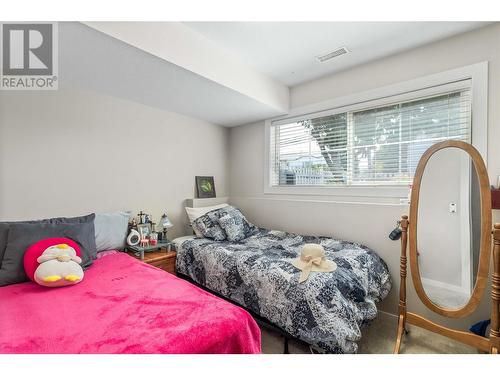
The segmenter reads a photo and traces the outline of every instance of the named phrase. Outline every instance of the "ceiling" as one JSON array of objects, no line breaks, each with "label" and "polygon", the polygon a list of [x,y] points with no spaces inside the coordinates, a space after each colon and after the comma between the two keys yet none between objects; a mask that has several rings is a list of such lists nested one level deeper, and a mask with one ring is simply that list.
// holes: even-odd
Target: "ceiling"
[{"label": "ceiling", "polygon": [[[288,86],[292,86],[349,68],[361,64],[457,34],[488,25],[484,22],[308,22],[187,22],[186,25],[229,52],[242,61],[259,71],[279,81]],[[316,61],[315,56],[329,52],[345,45],[350,50],[349,54],[338,57],[323,63]]]},{"label": "ceiling", "polygon": [[[76,87],[97,91],[228,127],[241,125],[286,114],[289,110],[289,87],[456,34],[487,25],[480,22],[377,22],[288,23],[284,22],[220,22],[198,23],[163,22],[98,22],[86,23],[62,22],[59,27],[60,87]],[[320,64],[315,57],[345,45],[351,52]]]},{"label": "ceiling", "polygon": [[[139,48],[98,31],[81,23],[71,22],[59,22],[59,88],[77,88],[94,91],[195,118],[211,123],[226,126],[235,126],[267,118],[272,118],[287,112],[283,109],[278,109],[265,102],[254,99],[241,89],[230,88],[214,79],[210,79],[169,61],[158,57]],[[137,23],[131,23],[129,30],[135,30]]]}]

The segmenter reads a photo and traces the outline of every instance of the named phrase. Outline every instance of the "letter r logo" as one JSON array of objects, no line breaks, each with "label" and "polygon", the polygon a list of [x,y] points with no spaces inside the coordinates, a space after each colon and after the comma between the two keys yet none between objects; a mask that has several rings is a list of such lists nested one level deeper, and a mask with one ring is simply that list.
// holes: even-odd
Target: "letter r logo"
[{"label": "letter r logo", "polygon": [[3,75],[53,75],[53,31],[52,24],[3,24],[2,35]]}]

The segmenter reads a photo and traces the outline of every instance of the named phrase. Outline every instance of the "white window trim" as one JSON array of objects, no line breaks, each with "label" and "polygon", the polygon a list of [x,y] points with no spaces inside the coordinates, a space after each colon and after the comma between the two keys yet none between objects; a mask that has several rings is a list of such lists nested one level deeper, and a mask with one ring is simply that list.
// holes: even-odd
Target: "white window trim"
[{"label": "white window trim", "polygon": [[353,186],[271,186],[270,146],[270,128],[272,123],[279,124],[301,119],[312,114],[320,116],[330,115],[343,112],[362,110],[402,101],[412,100],[424,96],[435,95],[464,87],[464,80],[470,80],[471,100],[472,145],[478,150],[487,165],[487,135],[488,113],[488,61],[471,65],[379,88],[310,105],[294,108],[286,115],[265,121],[264,194],[309,195],[319,196],[362,197],[406,198],[408,194],[408,187],[404,186],[385,185]]}]

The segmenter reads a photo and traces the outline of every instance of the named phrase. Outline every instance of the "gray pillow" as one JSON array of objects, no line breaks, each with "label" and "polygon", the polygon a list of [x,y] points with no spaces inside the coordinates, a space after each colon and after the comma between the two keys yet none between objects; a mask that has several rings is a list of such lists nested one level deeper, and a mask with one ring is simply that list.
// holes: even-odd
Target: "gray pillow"
[{"label": "gray pillow", "polygon": [[6,247],[2,264],[0,268],[0,286],[23,282],[28,280],[24,271],[23,257],[26,250],[29,246],[42,239],[56,237],[64,237],[72,239],[80,246],[82,262],[82,267],[86,268],[91,265],[96,256],[95,237],[93,220],[94,214],[91,215],[92,220],[84,223],[11,223],[9,227],[7,247]]},{"label": "gray pillow", "polygon": [[219,210],[219,215],[218,222],[220,226],[224,231],[228,240],[228,241],[235,242],[240,241],[246,238],[255,233],[256,227],[248,221],[240,211],[236,207],[228,206],[230,207],[223,208]]},{"label": "gray pillow", "polygon": [[38,223],[82,223],[87,222],[94,219],[94,214],[89,214],[89,215],[77,217],[68,218],[64,217],[53,218],[47,219],[26,221],[10,222],[0,222],[0,266],[1,266],[7,244],[8,233],[10,224],[19,223],[27,223],[31,224]]},{"label": "gray pillow", "polygon": [[218,222],[219,214],[218,212],[223,209],[218,209],[209,212],[199,217],[193,221],[192,225],[195,232],[198,231],[204,237],[213,239],[216,241],[222,241],[226,239],[226,236],[224,231],[221,227]]},{"label": "gray pillow", "polygon": [[130,216],[130,212],[117,212],[115,213],[96,214],[94,222],[95,232],[95,237],[97,252],[108,250],[115,250],[125,248],[128,227],[128,223]]}]

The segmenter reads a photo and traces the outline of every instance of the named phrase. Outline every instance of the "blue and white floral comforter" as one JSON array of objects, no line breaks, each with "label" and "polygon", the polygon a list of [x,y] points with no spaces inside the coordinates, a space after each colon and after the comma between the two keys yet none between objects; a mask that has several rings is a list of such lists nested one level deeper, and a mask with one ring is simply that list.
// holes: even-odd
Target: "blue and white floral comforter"
[{"label": "blue and white floral comforter", "polygon": [[[386,297],[391,288],[391,281],[387,265],[375,252],[364,246],[358,244],[325,237],[304,236],[278,231],[257,229],[253,235],[239,242],[215,241],[204,238],[197,238],[184,241],[178,249],[176,262],[177,272],[188,276],[201,285],[243,306],[262,317],[267,319],[293,336],[328,352],[341,353],[356,353],[357,342],[361,337],[360,327],[377,316],[376,303]],[[327,258],[336,262],[338,268],[332,273],[312,273],[306,282],[298,284],[300,271],[287,261],[299,256],[301,248],[305,243],[319,243],[324,246]]]}]

